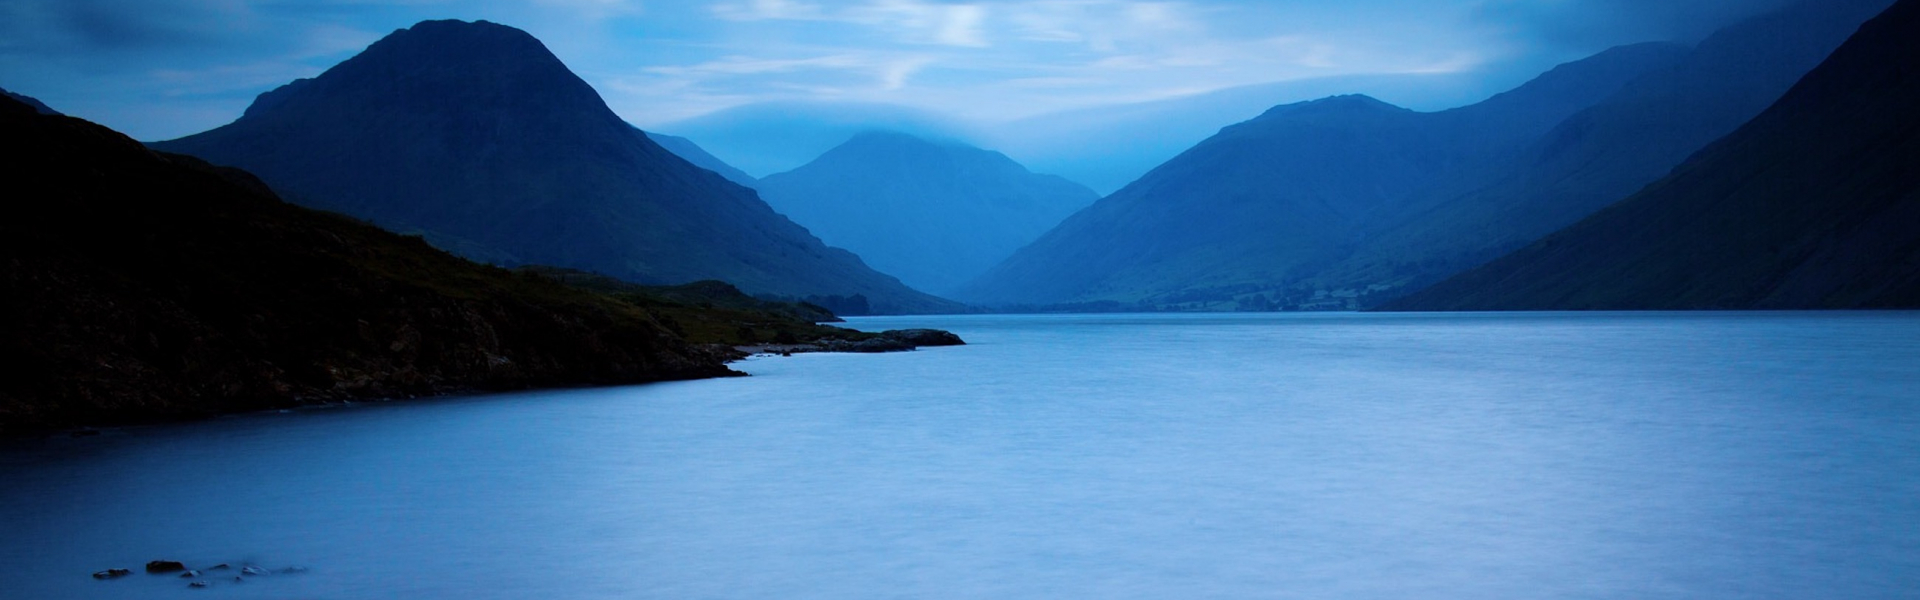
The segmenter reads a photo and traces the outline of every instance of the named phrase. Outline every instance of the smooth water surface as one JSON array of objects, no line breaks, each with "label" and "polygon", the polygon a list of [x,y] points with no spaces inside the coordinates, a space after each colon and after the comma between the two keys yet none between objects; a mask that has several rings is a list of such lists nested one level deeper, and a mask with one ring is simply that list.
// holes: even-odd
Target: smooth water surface
[{"label": "smooth water surface", "polygon": [[[387,403],[233,418],[0,446],[0,597],[13,598],[1048,598],[1920,598],[1920,313],[1715,314],[996,316],[860,319],[859,328],[944,327],[973,344],[889,355],[805,355],[744,361],[751,378]],[[171,575],[92,581],[89,572],[159,559],[311,568],[193,591]]]}]

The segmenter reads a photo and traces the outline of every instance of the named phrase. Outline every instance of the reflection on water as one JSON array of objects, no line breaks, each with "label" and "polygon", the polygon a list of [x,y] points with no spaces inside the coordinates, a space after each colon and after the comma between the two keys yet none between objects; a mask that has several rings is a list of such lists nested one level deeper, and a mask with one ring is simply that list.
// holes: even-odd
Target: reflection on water
[{"label": "reflection on water", "polygon": [[[752,378],[430,400],[252,416],[0,446],[0,563],[10,571],[0,596],[27,598],[221,597],[226,598],[1679,598],[1912,598],[1920,582],[1920,316],[1915,313],[1768,314],[983,316],[857,320],[861,328],[946,327],[973,345],[888,355],[808,355],[747,361]],[[312,568],[189,591],[181,578],[136,572],[154,559]],[[93,581],[88,574],[114,566],[137,570],[124,580]]]}]

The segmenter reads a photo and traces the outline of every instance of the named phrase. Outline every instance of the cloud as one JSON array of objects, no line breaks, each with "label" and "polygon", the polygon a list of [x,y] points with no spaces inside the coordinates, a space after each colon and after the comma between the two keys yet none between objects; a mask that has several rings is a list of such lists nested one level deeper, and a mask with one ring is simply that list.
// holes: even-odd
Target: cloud
[{"label": "cloud", "polygon": [[[486,19],[526,29],[544,42],[624,114],[644,124],[756,102],[810,100],[904,104],[983,121],[1005,121],[1042,113],[1310,78],[1408,73],[1472,73],[1511,85],[1556,63],[1620,43],[1696,36],[1738,18],[1790,0],[1344,0],[1340,2],[1257,2],[1234,0],[704,0],[697,2],[603,0],[0,0],[0,84],[82,108],[88,103],[136,107],[215,96],[230,104],[296,77],[313,75],[395,29],[429,18]],[[166,120],[209,112],[199,107],[154,107],[154,119],[106,123],[145,137],[177,136],[220,124]]]},{"label": "cloud", "polygon": [[1474,9],[1473,18],[1483,24],[1504,30],[1534,43],[1587,49],[1616,45],[1624,41],[1689,41],[1698,39],[1735,20],[1783,7],[1793,0],[1483,0]]},{"label": "cloud", "polygon": [[788,0],[753,0],[749,2],[727,2],[714,5],[713,14],[719,18],[732,21],[781,21],[826,22],[861,26],[878,32],[891,32],[902,42],[967,47],[984,47],[988,45],[982,27],[988,16],[989,7],[982,4],[958,4],[911,0],[875,0],[829,9],[821,4]]}]

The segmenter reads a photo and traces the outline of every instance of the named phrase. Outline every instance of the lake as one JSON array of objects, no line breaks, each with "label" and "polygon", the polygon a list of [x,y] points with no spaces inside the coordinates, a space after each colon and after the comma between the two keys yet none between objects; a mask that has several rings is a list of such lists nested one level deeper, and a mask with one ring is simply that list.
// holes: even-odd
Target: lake
[{"label": "lake", "polygon": [[[433,399],[252,415],[0,445],[0,598],[742,598],[1225,598],[1920,598],[1920,313],[1868,313],[1319,314],[976,316],[855,319],[859,328],[941,327],[963,335],[972,345],[884,355],[813,354],[740,362],[750,378]],[[152,559],[308,569],[246,578],[212,572],[209,589],[187,590],[187,579],[138,572]],[[98,582],[88,574],[115,566],[135,574]]]}]

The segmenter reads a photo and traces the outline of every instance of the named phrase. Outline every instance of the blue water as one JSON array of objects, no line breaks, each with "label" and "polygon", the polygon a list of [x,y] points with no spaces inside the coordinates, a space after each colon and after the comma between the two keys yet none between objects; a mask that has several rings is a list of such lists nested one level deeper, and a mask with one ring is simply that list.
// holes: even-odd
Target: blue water
[{"label": "blue water", "polygon": [[[9,598],[1119,598],[1920,598],[1920,313],[1779,314],[981,316],[858,319],[859,328],[946,327],[972,345],[884,355],[804,355],[742,362],[752,378],[386,403],[233,418],[0,446],[0,597]],[[171,575],[92,581],[89,572],[159,559],[310,568],[191,591]]]}]

